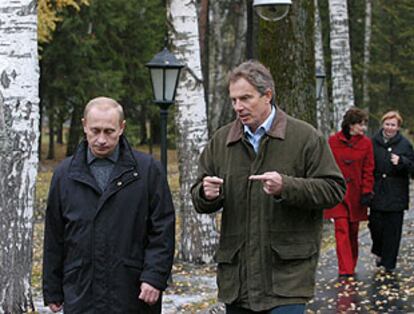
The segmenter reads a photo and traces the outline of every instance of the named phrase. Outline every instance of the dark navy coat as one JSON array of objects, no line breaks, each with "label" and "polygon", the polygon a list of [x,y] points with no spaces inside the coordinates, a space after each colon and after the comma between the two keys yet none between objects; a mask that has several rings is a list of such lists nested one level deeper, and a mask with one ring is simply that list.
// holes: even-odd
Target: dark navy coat
[{"label": "dark navy coat", "polygon": [[64,160],[55,171],[52,180],[47,207],[44,246],[43,290],[45,303],[64,302],[64,313],[149,313],[154,311],[138,299],[140,283],[145,282],[163,291],[166,287],[173,261],[175,218],[172,201],[168,185],[160,164],[150,156],[132,150],[124,137],[120,137],[120,158],[114,166],[107,188],[102,193],[86,162],[87,142],[83,142],[78,148],[75,155]]},{"label": "dark navy coat", "polygon": [[[411,143],[399,133],[386,143],[384,141],[382,135],[382,129],[372,139],[374,149],[375,163],[375,167],[374,174],[375,178],[374,191],[375,194],[372,203],[371,210],[378,211],[402,211],[408,209],[409,205],[409,178],[410,172],[414,172],[414,153]],[[391,163],[391,153],[401,156],[399,162],[396,166]]]}]

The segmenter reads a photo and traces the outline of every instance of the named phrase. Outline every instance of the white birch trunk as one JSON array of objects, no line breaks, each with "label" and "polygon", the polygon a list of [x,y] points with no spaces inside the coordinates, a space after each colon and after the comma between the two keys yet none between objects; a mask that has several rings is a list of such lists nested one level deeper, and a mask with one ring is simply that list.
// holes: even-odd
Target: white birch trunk
[{"label": "white birch trunk", "polygon": [[37,17],[35,0],[1,0],[0,5],[0,264],[0,313],[10,313],[17,314],[25,312],[32,308],[31,291],[31,262],[35,180],[37,175],[39,126],[38,87],[39,74],[37,50]]},{"label": "white birch trunk", "polygon": [[191,262],[208,263],[212,262],[218,240],[216,226],[215,215],[201,215],[196,213],[193,207],[190,194],[190,188],[196,179],[197,173],[198,158],[208,139],[208,134],[206,114],[206,108],[202,78],[197,14],[195,0],[168,0],[168,11],[174,50],[178,59],[186,65],[181,76],[176,99],[177,110],[176,117],[178,155],[180,175],[181,221],[181,241],[179,251],[180,257],[185,260]]},{"label": "white birch trunk", "polygon": [[364,46],[364,52],[363,75],[363,105],[366,110],[369,110],[369,78],[368,74],[370,63],[370,47],[372,28],[372,0],[366,0],[365,23]]},{"label": "white birch trunk", "polygon": [[[320,97],[317,101],[316,115],[317,117],[317,126],[320,131],[324,134],[326,138],[330,135],[331,129],[331,125],[332,117],[331,112],[329,106],[328,91],[326,82],[326,78],[325,80]],[[323,46],[322,27],[318,4],[318,0],[314,0],[315,6],[315,69],[320,69],[324,73],[326,73],[326,70],[324,57]]]},{"label": "white birch trunk", "polygon": [[340,129],[341,122],[344,115],[347,110],[354,105],[354,99],[352,75],[351,57],[350,46],[348,9],[347,8],[347,0],[329,0],[330,22],[330,42],[332,65],[331,64],[332,80],[332,98],[334,110],[334,125],[337,131]]}]

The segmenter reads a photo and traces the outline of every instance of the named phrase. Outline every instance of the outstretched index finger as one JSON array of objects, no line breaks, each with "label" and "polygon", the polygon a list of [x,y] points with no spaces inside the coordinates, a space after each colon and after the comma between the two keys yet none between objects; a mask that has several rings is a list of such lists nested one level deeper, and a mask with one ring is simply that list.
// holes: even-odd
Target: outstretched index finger
[{"label": "outstretched index finger", "polygon": [[253,175],[249,176],[249,180],[264,181],[269,179],[268,176],[269,175],[263,174],[261,175]]}]

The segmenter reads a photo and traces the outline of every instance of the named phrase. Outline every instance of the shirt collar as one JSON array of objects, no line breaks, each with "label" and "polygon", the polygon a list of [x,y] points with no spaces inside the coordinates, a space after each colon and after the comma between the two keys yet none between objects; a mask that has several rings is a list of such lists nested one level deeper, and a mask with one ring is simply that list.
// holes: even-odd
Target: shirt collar
[{"label": "shirt collar", "polygon": [[[263,134],[269,131],[272,126],[273,121],[276,115],[276,110],[274,106],[271,106],[271,112],[269,116],[267,118],[256,130],[257,131],[253,133],[250,128],[246,125],[244,125],[244,132],[252,136],[257,133],[259,132],[263,132]],[[259,131],[262,130],[264,131]]]},{"label": "shirt collar", "polygon": [[113,163],[115,163],[118,161],[119,157],[119,145],[118,143],[111,155],[108,156],[104,158],[99,158],[94,155],[89,147],[88,146],[87,155],[87,161],[88,165],[92,164],[95,160],[100,159],[102,159],[110,161]]}]

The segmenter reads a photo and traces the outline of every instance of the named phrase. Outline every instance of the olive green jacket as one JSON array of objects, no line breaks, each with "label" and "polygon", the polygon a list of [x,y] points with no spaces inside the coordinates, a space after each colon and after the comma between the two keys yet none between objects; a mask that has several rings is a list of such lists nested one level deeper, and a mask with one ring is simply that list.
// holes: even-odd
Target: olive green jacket
[{"label": "olive green jacket", "polygon": [[[319,253],[322,228],[323,209],[333,207],[343,199],[346,187],[345,182],[336,164],[326,140],[313,127],[302,121],[293,118],[277,108],[277,115],[270,130],[263,136],[257,155],[243,133],[243,127],[240,121],[236,120],[220,129],[216,132],[200,156],[198,180],[193,186],[191,192],[195,209],[200,213],[211,213],[223,208],[220,244],[217,252],[219,299],[226,304],[239,300],[243,289],[247,290],[249,305],[242,305],[256,311],[266,310],[282,304],[304,303],[313,296],[315,273]],[[273,197],[265,194],[261,182],[248,180],[249,175],[264,173],[268,171],[277,171],[282,175],[283,185],[281,197]],[[217,176],[225,180],[219,197],[211,202],[203,198],[202,179],[206,176]]]}]

